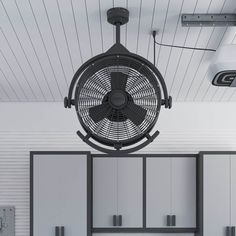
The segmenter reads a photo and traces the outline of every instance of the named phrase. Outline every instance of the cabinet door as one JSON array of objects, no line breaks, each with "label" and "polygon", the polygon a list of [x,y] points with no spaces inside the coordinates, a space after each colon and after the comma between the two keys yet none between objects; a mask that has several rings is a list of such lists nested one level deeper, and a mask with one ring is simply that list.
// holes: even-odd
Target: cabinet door
[{"label": "cabinet door", "polygon": [[113,215],[117,215],[117,158],[93,158],[93,227],[113,227]]},{"label": "cabinet door", "polygon": [[176,227],[185,228],[196,226],[196,164],[194,158],[148,158],[147,161],[147,227],[167,227],[167,215],[176,215]]},{"label": "cabinet door", "polygon": [[142,179],[142,158],[125,158],[93,158],[93,163],[93,227],[113,227],[113,215],[122,215],[122,227],[142,227],[142,194],[143,196],[142,187],[143,182]]},{"label": "cabinet door", "polygon": [[118,205],[117,210],[118,208],[118,215],[122,215],[122,227],[142,227],[142,222],[143,216],[142,218],[143,208],[143,185],[142,162],[142,158],[119,158],[117,162],[118,166],[117,165],[118,175],[118,182],[117,180],[118,185],[117,189],[118,197],[118,202],[117,200]]},{"label": "cabinet door", "polygon": [[231,225],[236,227],[236,155],[231,155],[231,186]]},{"label": "cabinet door", "polygon": [[147,214],[146,218],[148,219],[146,223],[147,227],[165,227],[167,224],[167,215],[171,214],[171,158],[147,158],[147,168],[146,172],[147,176],[146,188],[147,194],[146,198],[147,202],[146,204],[147,208],[146,212]]},{"label": "cabinet door", "polygon": [[225,236],[226,226],[229,226],[230,222],[230,157],[226,155],[205,155],[203,165],[203,179],[204,177],[203,185],[204,185],[203,189],[204,199],[203,197],[204,207],[204,236]]},{"label": "cabinet door", "polygon": [[33,236],[50,236],[55,235],[55,226],[64,226],[67,236],[79,235],[83,236],[87,236],[87,160],[87,156],[83,155],[80,156],[76,155],[34,155],[33,160],[33,222]]},{"label": "cabinet door", "polygon": [[172,158],[171,176],[172,180],[172,189],[171,196],[172,194],[171,210],[171,214],[176,216],[176,227],[185,228],[192,228],[196,227],[196,162],[195,158]]}]

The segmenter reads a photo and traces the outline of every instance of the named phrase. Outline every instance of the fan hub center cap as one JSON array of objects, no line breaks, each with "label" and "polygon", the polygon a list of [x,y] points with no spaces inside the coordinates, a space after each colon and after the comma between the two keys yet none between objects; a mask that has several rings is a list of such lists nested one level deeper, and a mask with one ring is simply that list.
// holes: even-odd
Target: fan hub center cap
[{"label": "fan hub center cap", "polygon": [[109,96],[109,102],[112,107],[112,108],[119,109],[120,109],[126,106],[127,102],[127,96],[125,92],[120,90],[115,90],[111,91],[111,92]]}]

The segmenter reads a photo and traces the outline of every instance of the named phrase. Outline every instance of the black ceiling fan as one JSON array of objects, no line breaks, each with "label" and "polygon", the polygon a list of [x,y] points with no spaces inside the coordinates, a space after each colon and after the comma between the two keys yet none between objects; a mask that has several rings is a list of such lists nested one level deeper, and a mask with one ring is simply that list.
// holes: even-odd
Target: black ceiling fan
[{"label": "black ceiling fan", "polygon": [[151,136],[150,133],[156,122],[162,105],[166,108],[171,108],[172,100],[168,95],[167,89],[163,78],[161,74],[153,64],[144,58],[136,54],[130,53],[120,42],[120,26],[126,24],[129,18],[129,13],[127,9],[121,8],[113,8],[107,11],[107,21],[116,26],[116,42],[107,52],[98,55],[85,62],[77,71],[74,76],[70,85],[68,96],[64,100],[64,105],[67,109],[74,105],[80,122],[86,133],[84,136],[79,130],[77,133],[81,139],[94,148],[103,152],[126,153],[138,150],[150,143],[160,133],[156,130]]}]

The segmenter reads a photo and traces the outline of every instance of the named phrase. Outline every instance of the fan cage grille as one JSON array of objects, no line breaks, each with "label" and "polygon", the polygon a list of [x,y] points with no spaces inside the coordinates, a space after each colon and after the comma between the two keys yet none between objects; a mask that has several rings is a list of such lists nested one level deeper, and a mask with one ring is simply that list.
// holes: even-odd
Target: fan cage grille
[{"label": "fan cage grille", "polygon": [[[113,145],[116,143],[120,143],[125,146],[142,138],[149,132],[155,123],[160,111],[161,101],[161,91],[156,76],[149,68],[139,61],[128,58],[116,57],[104,59],[102,62],[98,61],[85,70],[79,79],[76,89],[75,96],[77,114],[85,130],[90,133],[97,140],[108,145]],[[89,115],[89,108],[102,104],[103,99],[106,94],[111,91],[111,72],[120,72],[127,75],[126,92],[130,94],[135,104],[147,110],[145,118],[141,124],[137,126],[131,120],[127,119],[121,122],[116,122],[112,121],[107,118],[102,119],[99,123],[95,123]],[[117,116],[122,115],[117,112]],[[113,111],[114,114],[117,111]]]}]

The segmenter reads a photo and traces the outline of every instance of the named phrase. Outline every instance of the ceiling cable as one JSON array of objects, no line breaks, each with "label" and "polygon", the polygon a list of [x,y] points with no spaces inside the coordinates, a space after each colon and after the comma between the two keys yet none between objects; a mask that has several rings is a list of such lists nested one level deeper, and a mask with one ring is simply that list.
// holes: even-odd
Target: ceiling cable
[{"label": "ceiling cable", "polygon": [[153,63],[155,67],[156,57],[156,43],[155,39],[156,35],[156,31],[153,31],[152,33],[154,41],[153,50],[154,48],[154,53],[153,60],[154,62]]},{"label": "ceiling cable", "polygon": [[153,31],[152,33],[154,41],[154,44],[156,44],[160,46],[162,46],[174,48],[188,49],[192,50],[196,50],[207,51],[216,52],[216,50],[214,49],[202,48],[196,47],[192,47],[180,46],[167,44],[159,43],[156,41],[156,31]]}]

